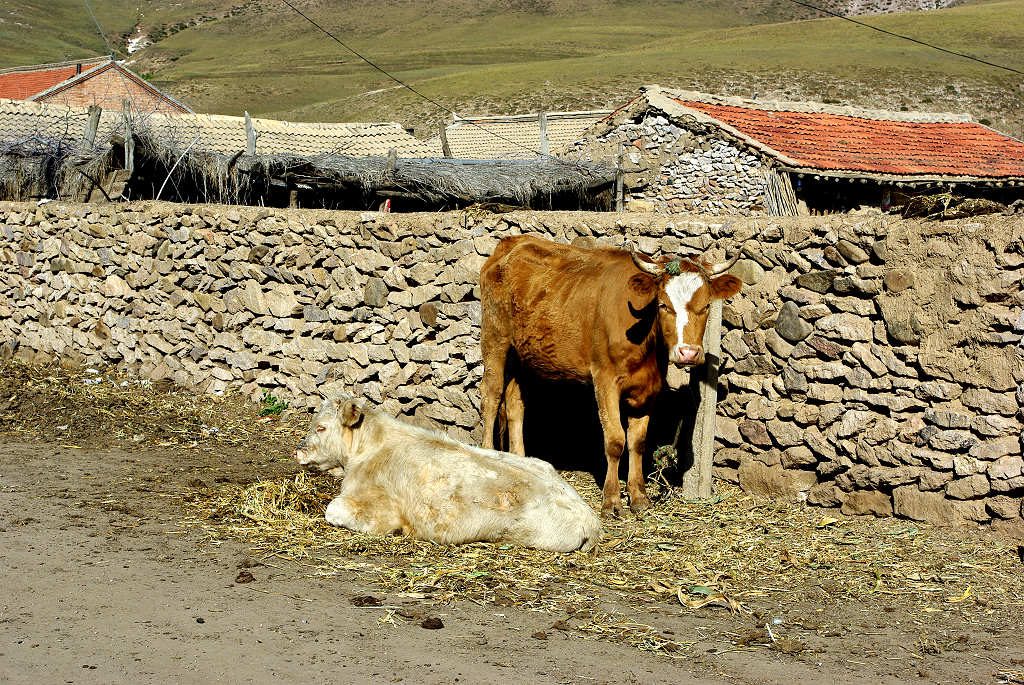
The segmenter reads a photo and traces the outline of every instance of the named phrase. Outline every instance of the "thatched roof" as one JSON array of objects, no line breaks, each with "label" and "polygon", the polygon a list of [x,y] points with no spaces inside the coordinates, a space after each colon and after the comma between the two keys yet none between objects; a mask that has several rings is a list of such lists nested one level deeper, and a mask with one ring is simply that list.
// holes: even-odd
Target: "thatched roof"
[{"label": "thatched roof", "polygon": [[582,197],[614,182],[615,174],[613,169],[597,165],[572,163],[552,158],[529,160],[467,160],[436,158],[428,159],[397,159],[393,170],[388,170],[386,158],[331,155],[303,158],[275,155],[239,159],[239,169],[252,178],[261,176],[268,178],[287,176],[296,183],[352,185],[361,187],[364,192],[389,193],[414,197],[432,203],[506,202],[521,205],[548,204],[556,195],[567,194]]},{"label": "thatched roof", "polygon": [[[84,181],[101,179],[110,166],[124,163],[126,142],[134,143],[135,178],[146,177],[146,186],[136,183],[133,198],[162,194],[162,198],[202,202],[266,202],[276,187],[320,194],[322,201],[330,193],[362,198],[367,207],[378,198],[399,198],[430,206],[452,206],[486,201],[548,208],[560,204],[593,205],[595,196],[613,185],[615,171],[609,167],[545,158],[530,160],[465,160],[425,157],[431,149],[394,124],[296,124],[253,120],[257,135],[256,154],[246,154],[245,123],[242,117],[148,115],[126,123],[120,113],[103,113],[94,142],[84,138],[87,114],[84,108],[61,108],[0,101],[0,199],[26,199],[33,196],[75,196]],[[391,149],[396,154],[389,167],[387,155]]]},{"label": "thatched roof", "polygon": [[85,135],[88,112],[86,108],[70,108],[59,105],[0,99],[0,199],[24,199],[43,196],[73,197],[105,172],[111,147],[107,141],[114,132],[112,122],[101,122],[95,141],[89,141]]},{"label": "thatched roof", "polygon": [[179,168],[182,174],[206,189],[206,202],[245,202],[271,185],[279,184],[306,190],[359,192],[365,196],[404,198],[431,205],[458,205],[487,202],[497,202],[527,206],[551,206],[555,198],[570,196],[582,199],[592,196],[614,183],[615,170],[601,165],[569,162],[553,158],[530,160],[467,160],[436,158],[396,158],[390,161],[384,156],[365,157],[337,154],[305,156],[277,154],[273,155],[224,154],[201,151],[181,151],[150,139],[146,143],[152,153],[172,165],[180,156]]}]

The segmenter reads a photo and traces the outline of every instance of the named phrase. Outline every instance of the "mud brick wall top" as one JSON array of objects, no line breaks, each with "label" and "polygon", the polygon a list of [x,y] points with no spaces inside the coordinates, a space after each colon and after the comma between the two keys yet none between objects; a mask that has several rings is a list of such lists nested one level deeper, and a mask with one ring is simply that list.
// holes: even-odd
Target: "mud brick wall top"
[{"label": "mud brick wall top", "polygon": [[[890,514],[943,523],[979,522],[1023,526],[1024,464],[1021,454],[1024,351],[1020,345],[1023,326],[1024,221],[1016,217],[953,222],[909,222],[874,216],[715,219],[644,214],[520,213],[389,214],[178,205],[152,202],[106,206],[0,203],[0,355],[124,365],[151,379],[168,379],[206,392],[284,393],[296,407],[311,407],[339,388],[354,391],[392,412],[474,442],[479,436],[479,268],[502,236],[528,232],[567,242],[582,239],[619,246],[627,237],[648,252],[712,249],[714,258],[745,240],[744,255],[732,271],[746,282],[743,294],[725,305],[716,473],[751,492],[798,499],[855,514]],[[669,385],[682,386],[687,374],[672,370]]]}]

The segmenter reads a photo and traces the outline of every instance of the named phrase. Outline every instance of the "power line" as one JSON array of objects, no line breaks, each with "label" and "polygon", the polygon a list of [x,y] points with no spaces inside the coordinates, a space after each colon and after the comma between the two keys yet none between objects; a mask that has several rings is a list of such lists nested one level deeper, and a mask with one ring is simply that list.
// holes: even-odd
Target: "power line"
[{"label": "power line", "polygon": [[93,12],[89,4],[88,0],[83,0],[88,12],[105,43],[109,54],[113,55],[114,51]]},{"label": "power line", "polygon": [[1015,73],[1024,75],[1024,71],[1015,68],[1002,65],[964,53],[949,49],[908,36],[890,31],[849,17],[839,13],[798,0],[789,0],[791,3],[815,10],[873,30],[884,34],[902,39],[952,55],[975,61],[983,64]]},{"label": "power line", "polygon": [[[108,40],[89,4],[88,0],[83,0],[88,12],[105,43],[112,61],[114,60],[115,49],[111,45]],[[124,85],[132,107],[138,112],[139,110],[131,89],[128,84],[123,73],[118,70],[115,70]],[[124,56],[118,49],[118,52]]]},{"label": "power line", "polygon": [[[424,94],[411,85],[392,74],[345,43],[310,17],[297,8],[290,0],[280,0],[287,6],[319,30],[367,64],[437,108],[450,114],[454,117],[459,117],[455,111],[434,99]],[[542,157],[546,157],[564,164],[583,168],[581,165],[546,154],[493,131],[471,120],[462,120],[468,124],[474,126],[491,135],[508,143]]]}]

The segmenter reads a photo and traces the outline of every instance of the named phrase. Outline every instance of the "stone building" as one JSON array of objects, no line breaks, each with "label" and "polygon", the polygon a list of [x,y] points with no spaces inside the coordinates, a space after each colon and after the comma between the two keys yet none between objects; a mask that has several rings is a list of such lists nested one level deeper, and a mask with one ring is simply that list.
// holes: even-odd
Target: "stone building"
[{"label": "stone building", "polygon": [[686,212],[751,215],[823,214],[872,207],[885,210],[901,205],[914,195],[953,191],[957,195],[1008,202],[1024,197],[1024,143],[969,120],[966,115],[876,111],[809,103],[766,102],[648,86],[641,95],[590,129],[584,139],[569,147],[563,157],[618,163],[623,172],[625,206],[635,211]]},{"label": "stone building", "polygon": [[127,99],[137,113],[192,113],[191,109],[115,61],[110,56],[83,60],[16,67],[0,70],[0,98],[84,107],[96,105],[104,109],[120,111]]}]

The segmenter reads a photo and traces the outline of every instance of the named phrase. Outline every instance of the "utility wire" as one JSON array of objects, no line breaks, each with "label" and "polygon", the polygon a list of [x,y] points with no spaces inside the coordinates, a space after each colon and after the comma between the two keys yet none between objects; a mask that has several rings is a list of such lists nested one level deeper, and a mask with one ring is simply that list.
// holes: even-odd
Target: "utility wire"
[{"label": "utility wire", "polygon": [[[92,10],[88,0],[83,0],[88,12],[105,43],[112,60],[114,59],[115,49],[112,47]],[[137,113],[139,109],[134,97],[131,93],[131,89],[127,83],[124,74],[117,70],[116,72],[125,86],[132,107]],[[119,50],[115,50],[123,56],[126,56]]]},{"label": "utility wire", "polygon": [[1002,65],[968,54],[949,49],[905,35],[897,33],[860,21],[836,12],[798,0],[789,0],[791,3],[815,10],[873,30],[887,35],[899,38],[952,55],[975,61],[983,64],[1015,73],[1024,75],[1024,71],[1015,68]]},{"label": "utility wire", "polygon": [[[392,74],[345,43],[336,36],[300,10],[289,0],[280,0],[287,6],[319,30],[364,62],[400,85],[441,110],[458,117],[455,111],[434,99],[424,94],[411,85]],[[539,151],[487,128],[471,120],[462,120],[468,124],[474,126],[491,135],[508,143],[542,157],[546,157],[564,164],[578,167],[583,170],[583,166]]]},{"label": "utility wire", "polygon": [[109,54],[112,56],[114,54],[114,50],[108,40],[99,23],[92,10],[88,0],[83,0],[88,12],[94,23],[98,31],[105,43]]}]

